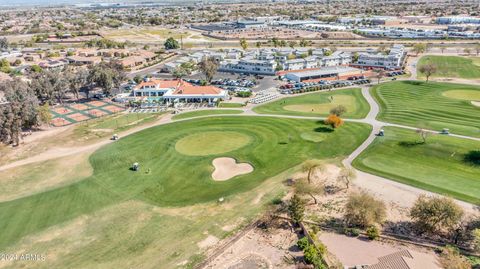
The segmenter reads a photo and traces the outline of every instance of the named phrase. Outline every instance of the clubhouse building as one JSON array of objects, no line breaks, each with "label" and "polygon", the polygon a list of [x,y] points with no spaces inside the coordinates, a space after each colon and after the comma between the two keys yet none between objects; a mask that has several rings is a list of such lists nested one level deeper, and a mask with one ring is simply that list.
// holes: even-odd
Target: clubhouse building
[{"label": "clubhouse building", "polygon": [[222,89],[214,86],[197,86],[182,80],[165,80],[147,79],[136,86],[133,90],[130,96],[137,100],[150,100],[162,101],[167,104],[179,102],[192,103],[202,103],[206,102],[210,104],[214,103],[220,100],[225,100],[229,98],[228,91]]}]

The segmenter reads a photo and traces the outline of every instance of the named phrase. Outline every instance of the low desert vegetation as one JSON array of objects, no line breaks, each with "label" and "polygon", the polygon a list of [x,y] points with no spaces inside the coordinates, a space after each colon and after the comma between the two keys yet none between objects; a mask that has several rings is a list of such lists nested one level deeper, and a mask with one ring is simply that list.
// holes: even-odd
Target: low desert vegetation
[{"label": "low desert vegetation", "polygon": [[461,255],[458,249],[458,248],[451,246],[447,246],[441,250],[440,259],[440,263],[444,269],[471,269],[472,267],[470,263],[465,257]]},{"label": "low desert vegetation", "polygon": [[353,193],[349,195],[345,208],[344,221],[348,226],[364,228],[370,227],[377,224],[381,224],[385,221],[386,215],[386,208],[385,204],[381,201],[376,199],[369,194],[365,192],[358,193]]},{"label": "low desert vegetation", "polygon": [[450,232],[459,224],[464,214],[462,208],[455,203],[452,199],[443,197],[428,197],[424,195],[421,195],[410,210],[410,216],[414,222],[418,232],[432,234],[445,231]]}]

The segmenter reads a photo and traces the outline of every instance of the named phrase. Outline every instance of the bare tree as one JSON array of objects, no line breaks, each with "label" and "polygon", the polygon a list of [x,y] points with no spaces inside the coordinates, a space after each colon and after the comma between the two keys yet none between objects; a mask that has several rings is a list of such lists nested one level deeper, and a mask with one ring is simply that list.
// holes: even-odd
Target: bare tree
[{"label": "bare tree", "polygon": [[347,188],[348,190],[351,183],[354,179],[356,175],[354,170],[349,168],[343,168],[340,172],[337,178],[340,181],[344,182],[346,186],[346,190]]},{"label": "bare tree", "polygon": [[434,134],[434,133],[428,130],[426,130],[422,128],[418,128],[416,131],[417,135],[418,133],[420,137],[421,138],[423,143],[425,144],[427,142],[427,138],[430,136]]},{"label": "bare tree", "polygon": [[306,195],[310,196],[313,200],[314,204],[318,204],[318,201],[315,195],[322,195],[324,192],[324,186],[320,184],[313,184],[309,182],[305,179],[301,179],[296,182],[295,183],[295,192],[300,195]]},{"label": "bare tree", "polygon": [[302,169],[305,172],[307,172],[307,179],[308,183],[311,183],[311,179],[314,172],[317,169],[323,170],[323,163],[319,161],[313,160],[309,160],[303,164]]},{"label": "bare tree", "polygon": [[384,69],[375,69],[374,71],[376,75],[375,74],[375,78],[377,78],[377,83],[378,85],[380,81],[384,76],[385,78],[386,73]]},{"label": "bare tree", "polygon": [[206,57],[198,64],[199,70],[204,74],[207,81],[207,82],[211,82],[211,81],[216,73],[218,68],[218,62],[212,57]]},{"label": "bare tree", "polygon": [[435,64],[431,63],[428,63],[420,65],[418,69],[420,73],[424,74],[426,78],[426,82],[428,82],[430,76],[437,72],[437,67]]}]

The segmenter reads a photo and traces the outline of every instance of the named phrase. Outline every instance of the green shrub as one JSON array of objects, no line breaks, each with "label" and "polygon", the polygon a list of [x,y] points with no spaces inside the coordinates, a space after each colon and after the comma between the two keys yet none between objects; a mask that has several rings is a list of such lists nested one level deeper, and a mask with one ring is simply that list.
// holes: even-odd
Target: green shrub
[{"label": "green shrub", "polygon": [[374,240],[378,239],[380,235],[380,231],[377,226],[370,226],[366,231],[367,235],[370,240]]},{"label": "green shrub", "polygon": [[316,246],[311,245],[307,245],[307,246],[304,250],[304,255],[305,261],[309,264],[315,264],[319,258],[319,256],[318,252],[315,247]]},{"label": "green shrub", "polygon": [[317,242],[317,245],[316,243],[319,252],[320,252],[321,255],[324,255],[327,251],[327,247],[322,243],[321,242]]},{"label": "green shrub", "polygon": [[310,245],[307,237],[304,237],[302,238],[297,241],[297,245],[302,251],[306,249],[306,247],[308,247]]},{"label": "green shrub", "polygon": [[272,199],[272,203],[273,205],[277,205],[282,204],[282,199],[278,197]]},{"label": "green shrub", "polygon": [[355,228],[346,228],[344,231],[345,235],[349,236],[356,237],[360,235],[360,230]]}]

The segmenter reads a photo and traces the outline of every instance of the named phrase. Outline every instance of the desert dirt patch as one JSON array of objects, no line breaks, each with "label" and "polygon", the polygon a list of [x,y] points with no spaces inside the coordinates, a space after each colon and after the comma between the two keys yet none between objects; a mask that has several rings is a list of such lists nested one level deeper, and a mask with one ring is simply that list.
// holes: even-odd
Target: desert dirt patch
[{"label": "desert dirt patch", "polygon": [[215,245],[219,240],[218,238],[212,235],[209,235],[208,237],[201,241],[197,244],[199,248],[203,249],[211,247]]},{"label": "desert dirt patch", "polygon": [[272,267],[269,261],[263,257],[257,254],[253,253],[249,253],[242,258],[234,264],[228,267],[228,269],[247,269],[251,268],[260,269],[268,269],[272,268]]},{"label": "desert dirt patch", "polygon": [[179,140],[175,145],[175,149],[182,154],[192,156],[202,156],[218,154],[229,152],[240,148],[248,144],[251,140],[249,136],[242,133],[230,131],[209,131],[189,135]]},{"label": "desert dirt patch", "polygon": [[216,181],[223,181],[228,180],[236,176],[246,174],[253,172],[254,168],[250,164],[246,163],[237,163],[235,159],[226,157],[221,157],[223,158],[218,158],[214,159],[212,163],[215,168],[214,172],[212,174],[212,178]]},{"label": "desert dirt patch", "polygon": [[328,113],[333,108],[339,105],[344,105],[350,111],[355,111],[355,97],[348,95],[344,95],[338,94],[340,95],[331,96],[332,100],[328,103],[323,103],[301,104],[295,104],[283,106],[285,110],[300,112],[311,113]]},{"label": "desert dirt patch", "polygon": [[276,219],[262,223],[268,228],[262,227],[257,227],[247,232],[238,240],[230,246],[223,250],[222,254],[206,265],[205,269],[243,269],[258,268],[293,269],[298,267],[294,261],[299,260],[303,253],[296,247],[296,243],[299,237],[292,228],[289,222],[281,219]]},{"label": "desert dirt patch", "polygon": [[442,93],[443,96],[450,98],[463,100],[474,101],[480,101],[480,91],[470,90],[450,90]]}]

